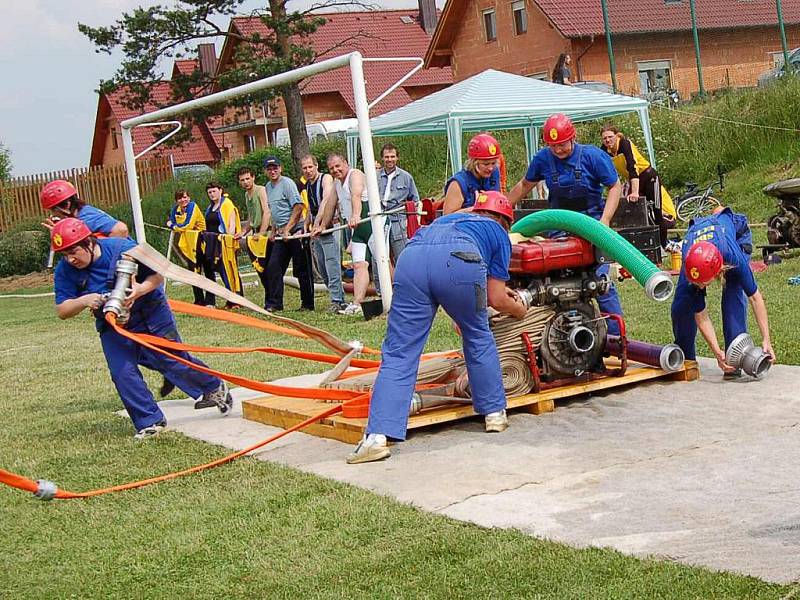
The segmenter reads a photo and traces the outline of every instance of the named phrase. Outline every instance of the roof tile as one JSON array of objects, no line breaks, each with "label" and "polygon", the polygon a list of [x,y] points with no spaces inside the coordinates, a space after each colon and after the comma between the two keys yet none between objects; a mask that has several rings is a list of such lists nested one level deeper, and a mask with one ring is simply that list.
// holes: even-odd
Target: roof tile
[{"label": "roof tile", "polygon": [[[320,59],[330,58],[358,50],[367,58],[424,57],[430,38],[418,23],[418,10],[389,10],[381,11],[327,13],[321,15],[328,21],[303,41],[320,53]],[[381,94],[403,76],[413,67],[413,62],[397,62],[365,63],[364,71],[368,98],[372,100]],[[303,94],[340,92],[351,109],[355,110],[350,74],[347,69],[336,69],[316,76],[306,81],[303,87]],[[404,83],[402,87],[410,87],[428,85],[449,85],[453,81],[451,68],[425,69],[418,72]],[[234,17],[231,23],[245,36],[256,34],[266,37],[270,32],[258,17]],[[406,91],[399,88],[378,104],[372,112],[373,115],[381,114],[410,102],[410,97]]]},{"label": "roof tile", "polygon": [[[607,4],[611,30],[616,34],[681,31],[691,30],[691,14],[688,0],[667,2],[663,0],[615,0]],[[778,25],[775,0],[706,0],[695,3],[698,29],[724,29],[770,25]],[[567,37],[573,37],[605,34],[601,4],[598,0],[533,0],[558,29]],[[783,16],[786,24],[800,23],[800,1],[783,2]]]}]

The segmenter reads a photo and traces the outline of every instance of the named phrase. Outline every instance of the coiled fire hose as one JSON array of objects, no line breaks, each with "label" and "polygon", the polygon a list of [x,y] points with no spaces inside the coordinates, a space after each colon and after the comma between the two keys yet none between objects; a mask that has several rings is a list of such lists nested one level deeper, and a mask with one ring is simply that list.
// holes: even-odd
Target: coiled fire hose
[{"label": "coiled fire hose", "polygon": [[[533,349],[540,345],[545,327],[555,314],[554,308],[547,306],[535,306],[529,308],[525,316],[520,320],[505,314],[498,314],[490,318],[490,328],[495,339],[501,367],[504,390],[507,397],[516,397],[530,393],[534,385],[528,357],[528,350],[522,336],[523,332],[527,334]],[[465,369],[456,380],[455,391],[457,396],[472,397],[467,374]]]}]

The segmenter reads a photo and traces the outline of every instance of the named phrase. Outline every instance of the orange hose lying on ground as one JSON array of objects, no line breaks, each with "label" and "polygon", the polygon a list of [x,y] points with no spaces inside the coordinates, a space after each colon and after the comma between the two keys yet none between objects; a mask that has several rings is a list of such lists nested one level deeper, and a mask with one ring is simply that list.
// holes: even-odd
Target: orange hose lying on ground
[{"label": "orange hose lying on ground", "polygon": [[[214,461],[179,471],[148,479],[115,486],[77,493],[55,488],[55,494],[36,496],[48,500],[52,498],[67,499],[88,498],[114,492],[134,489],[195,473],[225,464],[266,445],[292,432],[297,431],[315,422],[332,415],[342,410],[342,405],[337,405],[296,425],[247,448]],[[0,468],[0,483],[35,494],[40,488],[39,484],[29,479],[4,470]],[[51,482],[45,482],[54,487]]]}]

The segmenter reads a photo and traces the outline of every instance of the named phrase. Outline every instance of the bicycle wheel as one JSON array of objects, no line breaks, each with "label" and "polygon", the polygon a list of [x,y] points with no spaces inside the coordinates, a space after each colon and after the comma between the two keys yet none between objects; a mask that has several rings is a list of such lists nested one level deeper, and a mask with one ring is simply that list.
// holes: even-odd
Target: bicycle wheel
[{"label": "bicycle wheel", "polygon": [[714,196],[695,195],[679,201],[676,210],[678,218],[683,222],[689,222],[691,219],[704,216],[711,214],[714,210],[722,205]]}]

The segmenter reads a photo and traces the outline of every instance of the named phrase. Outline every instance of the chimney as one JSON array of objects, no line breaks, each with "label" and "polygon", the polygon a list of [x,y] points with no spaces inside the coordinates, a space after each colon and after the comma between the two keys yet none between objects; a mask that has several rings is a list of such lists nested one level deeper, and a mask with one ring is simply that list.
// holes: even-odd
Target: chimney
[{"label": "chimney", "polygon": [[419,20],[421,26],[428,35],[432,35],[437,25],[438,17],[435,2],[435,0],[418,0],[419,8]]},{"label": "chimney", "polygon": [[212,74],[215,72],[217,64],[217,57],[214,43],[204,43],[197,46],[200,69],[204,74]]}]

